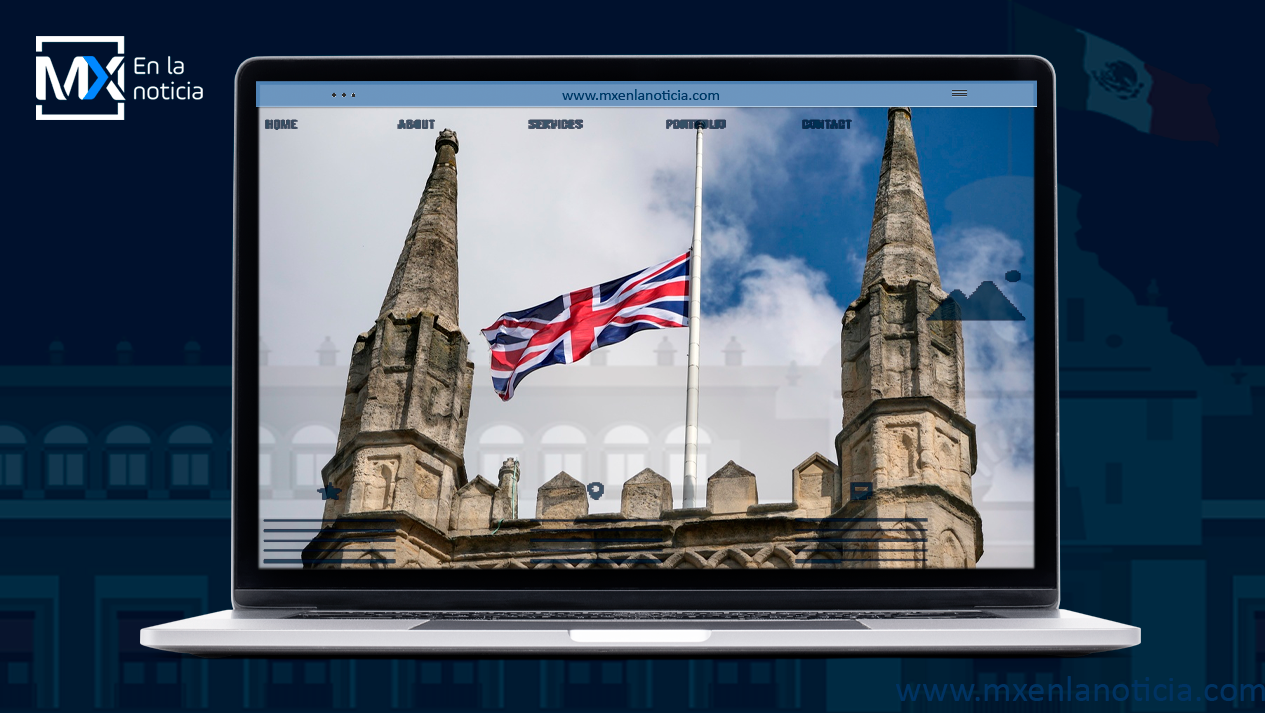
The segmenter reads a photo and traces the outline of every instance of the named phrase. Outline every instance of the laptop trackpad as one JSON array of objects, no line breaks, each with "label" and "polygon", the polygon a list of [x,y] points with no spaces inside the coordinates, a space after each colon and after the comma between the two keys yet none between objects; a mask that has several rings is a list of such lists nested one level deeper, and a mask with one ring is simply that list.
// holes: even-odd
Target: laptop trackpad
[{"label": "laptop trackpad", "polygon": [[628,629],[606,628],[582,628],[569,630],[570,639],[580,643],[701,643],[709,639],[712,632],[706,629]]}]

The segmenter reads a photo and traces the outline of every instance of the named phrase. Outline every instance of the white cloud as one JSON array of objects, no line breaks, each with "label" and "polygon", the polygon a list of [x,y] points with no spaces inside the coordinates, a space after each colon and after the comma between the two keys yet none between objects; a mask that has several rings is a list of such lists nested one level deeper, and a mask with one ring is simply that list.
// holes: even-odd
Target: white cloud
[{"label": "white cloud", "polygon": [[[987,500],[1032,500],[1034,416],[1032,394],[1034,386],[1033,344],[1029,336],[1030,322],[966,322],[962,322],[966,352],[967,382],[967,417],[976,424],[979,464],[975,480],[977,488]],[[1009,283],[1004,274],[1018,267],[1024,255],[1022,244],[993,227],[979,226],[960,228],[951,226],[937,236],[937,255],[944,289],[960,289],[970,296],[982,281],[992,280],[1024,315],[1031,315],[1032,291],[1029,282]]]},{"label": "white cloud", "polygon": [[838,342],[843,311],[825,290],[825,274],[807,267],[800,259],[775,259],[763,254],[751,258],[748,272],[740,278],[741,298],[736,306],[704,320],[703,327],[714,345],[726,344],[733,335],[745,347],[744,364],[785,364],[792,360],[802,364],[814,364],[820,361],[823,354]]}]

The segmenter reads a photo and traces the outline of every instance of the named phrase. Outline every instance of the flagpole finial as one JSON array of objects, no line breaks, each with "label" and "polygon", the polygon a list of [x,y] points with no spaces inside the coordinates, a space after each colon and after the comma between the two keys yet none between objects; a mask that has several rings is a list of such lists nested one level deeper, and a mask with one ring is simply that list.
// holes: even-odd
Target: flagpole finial
[{"label": "flagpole finial", "polygon": [[435,151],[440,152],[443,145],[451,146],[454,154],[459,152],[459,143],[456,132],[450,129],[446,128],[441,131],[436,140],[435,145]]},{"label": "flagpole finial", "polygon": [[435,148],[436,154],[434,166],[447,165],[456,167],[455,157],[459,150],[459,143],[456,132],[450,129],[444,128],[435,140]]}]

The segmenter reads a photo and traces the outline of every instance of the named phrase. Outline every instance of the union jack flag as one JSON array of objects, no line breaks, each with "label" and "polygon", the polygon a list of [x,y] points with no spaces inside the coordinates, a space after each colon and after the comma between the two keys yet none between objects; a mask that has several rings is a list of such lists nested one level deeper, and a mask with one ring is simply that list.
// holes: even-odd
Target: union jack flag
[{"label": "union jack flag", "polygon": [[642,330],[688,326],[689,274],[690,255],[689,251],[663,263],[612,281],[564,294],[548,302],[522,311],[506,313],[482,332],[491,347],[491,372],[494,390],[504,402],[512,398],[515,388],[528,373],[549,365],[574,363],[595,349],[617,343]]}]

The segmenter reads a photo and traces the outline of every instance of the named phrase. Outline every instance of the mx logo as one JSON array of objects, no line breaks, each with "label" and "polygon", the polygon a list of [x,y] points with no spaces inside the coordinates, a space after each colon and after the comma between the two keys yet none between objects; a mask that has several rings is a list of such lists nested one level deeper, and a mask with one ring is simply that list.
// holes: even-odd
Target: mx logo
[{"label": "mx logo", "polygon": [[[124,120],[124,36],[37,36],[35,74],[36,120]],[[81,54],[71,57],[70,52],[91,49],[90,45],[114,44],[118,51],[102,65],[95,55]],[[67,50],[59,55],[56,44]],[[46,52],[45,45],[55,45]],[[64,71],[64,75],[58,72],[59,67]],[[52,110],[45,114],[46,107]]]}]

